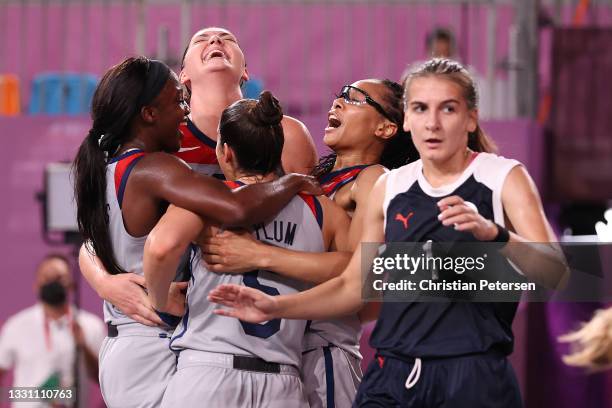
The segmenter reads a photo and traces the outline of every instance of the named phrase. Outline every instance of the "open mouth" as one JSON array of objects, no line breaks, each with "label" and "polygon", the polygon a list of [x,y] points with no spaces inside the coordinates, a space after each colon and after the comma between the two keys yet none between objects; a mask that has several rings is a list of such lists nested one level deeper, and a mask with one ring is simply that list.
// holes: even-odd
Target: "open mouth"
[{"label": "open mouth", "polygon": [[342,122],[336,117],[332,115],[329,115],[328,118],[328,128],[337,128],[341,126]]},{"label": "open mouth", "polygon": [[211,51],[205,55],[204,60],[205,61],[209,61],[215,58],[228,59],[227,55],[221,50],[213,50]]},{"label": "open mouth", "polygon": [[429,138],[425,140],[426,143],[431,144],[438,144],[442,142],[440,139],[434,138]]}]

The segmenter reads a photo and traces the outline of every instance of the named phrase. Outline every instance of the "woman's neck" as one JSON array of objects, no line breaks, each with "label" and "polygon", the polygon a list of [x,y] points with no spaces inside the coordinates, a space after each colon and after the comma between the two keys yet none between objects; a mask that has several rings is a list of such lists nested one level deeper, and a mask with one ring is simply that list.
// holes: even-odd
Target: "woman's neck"
[{"label": "woman's neck", "polygon": [[231,86],[227,85],[211,83],[204,92],[197,92],[197,90],[192,93],[190,101],[190,108],[191,112],[190,117],[195,126],[213,140],[217,139],[217,131],[222,113],[225,109],[233,103],[242,98],[242,95],[239,86],[235,85]]},{"label": "woman's neck", "polygon": [[474,152],[467,148],[465,150],[461,150],[444,161],[437,161],[425,159],[422,159],[423,169],[423,175],[429,183],[434,188],[449,184],[458,179],[471,162],[474,156]]},{"label": "woman's neck", "polygon": [[47,304],[43,302],[43,310],[46,317],[51,320],[56,320],[61,318],[69,313],[69,307],[68,303],[62,305],[56,306],[52,306]]},{"label": "woman's neck", "polygon": [[374,149],[363,151],[356,151],[346,152],[338,151],[333,169],[333,171],[355,166],[360,165],[368,165],[375,164],[379,163],[380,159],[380,152]]},{"label": "woman's neck", "polygon": [[235,179],[244,183],[245,184],[251,184],[267,182],[272,181],[277,179],[279,177],[273,172],[269,173],[265,175],[256,175],[240,172],[236,174]]},{"label": "woman's neck", "polygon": [[141,150],[145,152],[151,152],[156,149],[148,144],[145,139],[139,138],[134,138],[121,145],[117,152],[115,156],[122,154],[130,150],[137,149]]}]

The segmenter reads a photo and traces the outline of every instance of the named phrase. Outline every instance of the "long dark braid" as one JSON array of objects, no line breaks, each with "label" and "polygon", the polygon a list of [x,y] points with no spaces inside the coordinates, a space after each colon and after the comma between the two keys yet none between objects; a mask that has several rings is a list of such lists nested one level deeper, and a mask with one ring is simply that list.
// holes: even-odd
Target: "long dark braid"
[{"label": "long dark braid", "polygon": [[106,193],[106,170],[107,158],[113,157],[130,137],[130,126],[144,104],[142,98],[147,92],[147,79],[153,65],[161,63],[142,57],[132,57],[113,67],[104,75],[96,89],[92,102],[92,127],[80,146],[73,163],[75,186],[74,190],[77,207],[77,222],[84,240],[88,241],[108,272],[114,274],[124,272],[117,262],[113,253],[108,221]]}]

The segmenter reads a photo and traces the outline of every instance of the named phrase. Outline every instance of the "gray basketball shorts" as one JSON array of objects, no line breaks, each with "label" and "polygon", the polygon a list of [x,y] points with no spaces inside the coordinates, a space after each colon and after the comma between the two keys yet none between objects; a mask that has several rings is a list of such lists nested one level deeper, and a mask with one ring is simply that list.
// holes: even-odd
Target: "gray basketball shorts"
[{"label": "gray basketball shorts", "polygon": [[252,407],[265,408],[308,408],[298,368],[288,365],[271,363],[252,357],[192,350],[182,350],[179,355],[177,370],[166,390],[161,406],[163,408],[244,408]]},{"label": "gray basketball shorts", "polygon": [[303,352],[302,357],[301,377],[303,381],[308,402],[311,408],[347,408],[351,407],[362,377],[361,360],[352,354],[331,344],[329,346],[319,347]]},{"label": "gray basketball shorts", "polygon": [[107,408],[148,408],[159,407],[165,390],[173,374],[176,370],[176,355],[169,348],[170,332],[157,328],[152,328],[135,323],[119,326],[115,333],[108,332],[113,337],[106,337],[100,350],[99,363],[99,372],[100,388]]}]

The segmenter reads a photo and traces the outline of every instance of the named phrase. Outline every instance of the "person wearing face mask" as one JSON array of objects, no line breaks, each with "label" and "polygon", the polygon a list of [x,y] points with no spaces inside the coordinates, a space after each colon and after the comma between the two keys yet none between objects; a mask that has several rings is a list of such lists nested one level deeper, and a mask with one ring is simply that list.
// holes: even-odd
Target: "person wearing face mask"
[{"label": "person wearing face mask", "polygon": [[[75,386],[74,369],[77,350],[80,358],[79,370],[79,407],[88,400],[83,384],[87,383],[87,377],[97,382],[98,360],[98,353],[105,335],[105,327],[101,319],[90,313],[75,309],[70,303],[70,293],[74,287],[68,259],[62,254],[47,254],[37,266],[34,288],[38,298],[38,302],[9,318],[0,332],[0,385],[4,375],[8,370],[13,369],[13,387],[37,387],[55,389],[62,387],[71,387]],[[52,406],[42,402],[20,402],[12,406],[23,408]]]}]

